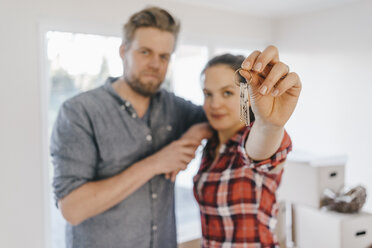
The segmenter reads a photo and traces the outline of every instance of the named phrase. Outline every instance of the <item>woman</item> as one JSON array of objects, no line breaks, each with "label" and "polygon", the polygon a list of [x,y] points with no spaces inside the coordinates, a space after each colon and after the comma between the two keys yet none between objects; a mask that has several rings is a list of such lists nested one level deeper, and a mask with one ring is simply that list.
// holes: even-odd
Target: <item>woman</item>
[{"label": "woman", "polygon": [[[204,109],[210,124],[215,131],[215,135],[208,142],[205,148],[200,168],[194,179],[194,195],[200,207],[202,230],[202,247],[279,247],[273,232],[276,221],[277,208],[275,193],[279,185],[283,169],[280,165],[284,162],[287,154],[291,149],[291,140],[284,130],[284,126],[294,110],[301,88],[301,84],[297,75],[289,72],[288,66],[278,60],[276,47],[269,47],[262,52],[255,51],[245,61],[243,56],[236,56],[227,54],[216,57],[209,61],[202,73],[204,80],[203,91],[205,96]],[[251,124],[247,127],[240,119],[239,109],[240,103],[240,92],[234,81],[234,74],[243,65],[245,70],[240,73],[249,81],[253,77],[250,85],[251,113]]]}]

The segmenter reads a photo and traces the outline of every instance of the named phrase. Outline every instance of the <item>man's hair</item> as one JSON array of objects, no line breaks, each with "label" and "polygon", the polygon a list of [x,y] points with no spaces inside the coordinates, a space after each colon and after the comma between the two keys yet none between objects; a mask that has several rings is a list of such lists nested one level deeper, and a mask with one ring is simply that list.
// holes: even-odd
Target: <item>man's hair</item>
[{"label": "man's hair", "polygon": [[[241,65],[245,59],[246,58],[242,55],[234,55],[227,53],[217,56],[216,56],[209,60],[203,69],[201,73],[201,76],[203,76],[208,68],[218,65],[224,65],[230,68],[234,71],[235,71],[241,68]],[[253,121],[255,120],[255,116],[250,106],[249,108],[250,120]],[[240,75],[240,73],[236,73],[240,82],[242,82],[246,81],[245,78]]]},{"label": "man's hair", "polygon": [[173,34],[177,41],[178,34],[180,29],[180,25],[179,21],[175,18],[167,11],[161,8],[155,7],[148,7],[134,14],[130,17],[128,21],[123,27],[123,44],[130,46],[133,40],[135,32],[138,28],[145,27],[151,27],[156,28],[163,31],[167,31]]}]

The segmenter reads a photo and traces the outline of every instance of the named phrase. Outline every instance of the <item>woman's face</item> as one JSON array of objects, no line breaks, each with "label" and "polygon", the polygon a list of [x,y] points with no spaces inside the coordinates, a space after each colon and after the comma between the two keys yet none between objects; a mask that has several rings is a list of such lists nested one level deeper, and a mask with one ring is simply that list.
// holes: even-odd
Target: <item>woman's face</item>
[{"label": "woman's face", "polygon": [[209,122],[214,129],[218,131],[227,131],[229,132],[238,130],[244,125],[240,121],[240,115],[239,110],[240,104],[239,87],[236,86],[234,82],[234,70],[226,65],[218,64],[205,70],[204,86],[203,91],[205,98],[203,107],[209,121]]}]

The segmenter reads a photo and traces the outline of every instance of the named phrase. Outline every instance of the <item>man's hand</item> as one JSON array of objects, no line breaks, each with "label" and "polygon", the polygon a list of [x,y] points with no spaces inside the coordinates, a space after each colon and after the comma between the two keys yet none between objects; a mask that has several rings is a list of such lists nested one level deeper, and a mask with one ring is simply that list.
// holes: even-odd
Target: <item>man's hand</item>
[{"label": "man's hand", "polygon": [[213,133],[213,131],[209,124],[206,122],[204,123],[199,123],[192,126],[186,131],[180,139],[194,139],[200,143],[203,139],[208,139],[212,137]]},{"label": "man's hand", "polygon": [[193,159],[195,155],[195,151],[200,144],[197,140],[191,139],[180,139],[175,141],[174,141],[149,158],[155,166],[155,174],[163,174],[171,172],[177,170],[181,170],[186,169],[188,163]]},{"label": "man's hand", "polygon": [[[200,144],[203,139],[208,139],[212,137],[213,133],[213,131],[208,123],[200,123],[192,126],[187,130],[179,140],[193,140],[198,143],[198,145],[195,149],[193,154],[195,155],[195,152],[197,148]],[[187,165],[191,160],[190,160],[183,169],[178,169],[168,173],[165,173],[165,177],[173,182],[174,182],[179,171],[186,169]]]}]

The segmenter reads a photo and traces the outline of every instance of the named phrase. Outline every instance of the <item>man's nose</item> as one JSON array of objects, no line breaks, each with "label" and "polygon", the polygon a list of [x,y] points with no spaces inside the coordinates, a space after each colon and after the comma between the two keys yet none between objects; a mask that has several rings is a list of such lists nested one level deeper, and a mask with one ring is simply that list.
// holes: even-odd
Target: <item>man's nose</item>
[{"label": "man's nose", "polygon": [[157,56],[152,56],[150,60],[149,65],[153,68],[159,68],[160,66],[160,62],[161,64],[160,58]]}]

